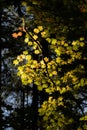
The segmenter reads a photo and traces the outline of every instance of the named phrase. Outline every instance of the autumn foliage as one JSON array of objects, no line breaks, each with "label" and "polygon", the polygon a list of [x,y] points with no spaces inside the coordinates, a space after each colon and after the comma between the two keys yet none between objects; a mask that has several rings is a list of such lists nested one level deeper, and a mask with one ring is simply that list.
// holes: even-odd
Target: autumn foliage
[{"label": "autumn foliage", "polygon": [[[82,129],[86,130],[87,129],[87,125],[86,123],[87,119],[87,115],[85,113],[84,109],[87,105],[86,100],[87,102],[87,65],[86,67],[87,59],[87,53],[86,36],[82,34],[81,29],[85,32],[85,28],[84,22],[80,24],[76,23],[77,17],[77,16],[73,16],[73,15],[69,7],[73,4],[72,3],[68,3],[67,0],[63,1],[65,2],[63,8],[64,10],[66,6],[68,8],[65,15],[68,13],[70,16],[65,18],[65,16],[60,16],[64,14],[65,12],[61,9],[59,10],[61,14],[61,15],[57,12],[56,17],[53,11],[53,10],[50,10],[48,5],[44,1],[40,1],[38,5],[37,0],[35,1],[31,1],[35,8],[37,6],[38,18],[37,16],[34,7],[30,8],[30,12],[33,11],[36,19],[35,19],[34,23],[35,27],[31,31],[27,30],[25,31],[26,33],[24,41],[27,45],[29,49],[28,50],[24,50],[22,54],[18,56],[17,57],[13,62],[17,68],[18,72],[17,71],[17,76],[19,76],[22,82],[22,84],[26,86],[26,85],[35,84],[40,92],[44,90],[49,96],[48,97],[41,105],[40,103],[40,108],[38,108],[39,115],[41,116],[43,120],[42,120],[38,123],[42,125],[43,129],[48,130],[53,130],[51,129],[58,130],[56,129],[63,130],[77,130]],[[38,10],[40,4],[43,4],[43,9],[45,4],[47,8],[49,9],[47,10],[41,10],[41,14]],[[18,36],[22,36],[22,32],[19,31],[18,33],[14,33],[11,35],[15,38],[18,38]],[[73,5],[73,11],[77,11],[74,4]],[[55,12],[56,10],[56,6],[55,4],[51,7],[55,8]],[[82,21],[82,20],[78,15],[78,19]],[[78,3],[74,3],[78,5],[77,7],[79,7]],[[54,14],[50,14],[50,11],[53,13]],[[83,12],[80,7],[81,12],[79,13]],[[45,56],[44,52],[47,52]],[[85,17],[84,19],[83,21],[85,21]],[[27,3],[26,6],[28,6]],[[47,48],[48,52],[46,50]]]}]

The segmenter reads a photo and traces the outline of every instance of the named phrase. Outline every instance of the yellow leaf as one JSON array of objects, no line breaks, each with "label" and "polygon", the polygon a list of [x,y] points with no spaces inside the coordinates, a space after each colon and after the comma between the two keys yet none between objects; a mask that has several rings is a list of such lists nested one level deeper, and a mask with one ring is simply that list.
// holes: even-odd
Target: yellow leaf
[{"label": "yellow leaf", "polygon": [[50,38],[46,38],[46,39],[50,44],[51,40]]},{"label": "yellow leaf", "polygon": [[54,46],[57,42],[57,40],[56,39],[52,39],[52,43]]},{"label": "yellow leaf", "polygon": [[26,60],[30,60],[31,59],[31,55],[27,55],[26,58]]},{"label": "yellow leaf", "polygon": [[18,65],[19,64],[18,60],[14,60],[13,63],[14,65]]},{"label": "yellow leaf", "polygon": [[27,43],[28,43],[29,39],[30,38],[25,38],[24,42]]},{"label": "yellow leaf", "polygon": [[40,61],[41,65],[45,64],[43,60]]},{"label": "yellow leaf", "polygon": [[49,60],[49,58],[45,57],[44,60],[46,62],[50,61]]},{"label": "yellow leaf", "polygon": [[28,44],[29,45],[31,46],[33,43],[32,41],[29,41]]},{"label": "yellow leaf", "polygon": [[61,94],[66,92],[66,88],[64,86],[60,92]]},{"label": "yellow leaf", "polygon": [[65,104],[63,102],[59,102],[58,105],[59,106],[63,106]]},{"label": "yellow leaf", "polygon": [[80,42],[80,46],[83,47],[84,46],[84,42]]},{"label": "yellow leaf", "polygon": [[40,30],[36,28],[34,30],[35,33],[39,33]]},{"label": "yellow leaf", "polygon": [[71,88],[67,85],[66,87],[67,91],[71,90]]},{"label": "yellow leaf", "polygon": [[58,99],[59,102],[63,100],[63,97],[61,95]]},{"label": "yellow leaf", "polygon": [[23,54],[27,55],[28,53],[28,51],[23,51]]},{"label": "yellow leaf", "polygon": [[59,57],[57,57],[56,60],[57,63],[60,63],[61,62],[61,58]]},{"label": "yellow leaf", "polygon": [[42,26],[38,26],[38,28],[41,32],[43,29],[43,27]]},{"label": "yellow leaf", "polygon": [[44,83],[42,86],[42,88],[47,88],[48,86],[48,84]]},{"label": "yellow leaf", "polygon": [[46,34],[46,32],[44,31],[42,32],[41,33],[41,34],[43,38]]},{"label": "yellow leaf", "polygon": [[36,54],[40,54],[40,51],[39,50],[35,50],[34,53]]},{"label": "yellow leaf", "polygon": [[33,49],[35,50],[37,48],[37,44],[34,44]]},{"label": "yellow leaf", "polygon": [[77,41],[73,41],[72,44],[73,45],[77,45]]},{"label": "yellow leaf", "polygon": [[24,69],[22,68],[24,67],[20,66],[19,65],[18,70],[22,71]]},{"label": "yellow leaf", "polygon": [[81,122],[82,120],[87,121],[87,115],[85,115],[85,116],[80,118]]},{"label": "yellow leaf", "polygon": [[28,4],[26,2],[22,2],[22,5],[25,6]]},{"label": "yellow leaf", "polygon": [[31,70],[28,66],[26,69],[26,72],[28,72],[28,74]]},{"label": "yellow leaf", "polygon": [[80,41],[83,41],[84,39],[84,37],[80,37]]},{"label": "yellow leaf", "polygon": [[24,73],[22,73],[21,78],[23,80],[27,79],[27,75]]},{"label": "yellow leaf", "polygon": [[60,50],[56,48],[55,51],[59,57],[61,54]]},{"label": "yellow leaf", "polygon": [[27,81],[29,84],[32,83],[32,79],[30,79],[32,78],[28,79],[28,81]]},{"label": "yellow leaf", "polygon": [[17,56],[17,60],[19,60],[19,62],[23,61],[24,58],[25,60],[25,55],[23,54],[19,55],[21,56]]},{"label": "yellow leaf", "polygon": [[35,35],[32,37],[36,40],[38,37],[39,36]]},{"label": "yellow leaf", "polygon": [[53,97],[49,96],[49,101],[52,101],[52,98]]},{"label": "yellow leaf", "polygon": [[37,65],[35,64],[37,64],[37,60],[33,60],[33,64]]},{"label": "yellow leaf", "polygon": [[53,71],[52,74],[53,75],[57,75],[57,71]]}]

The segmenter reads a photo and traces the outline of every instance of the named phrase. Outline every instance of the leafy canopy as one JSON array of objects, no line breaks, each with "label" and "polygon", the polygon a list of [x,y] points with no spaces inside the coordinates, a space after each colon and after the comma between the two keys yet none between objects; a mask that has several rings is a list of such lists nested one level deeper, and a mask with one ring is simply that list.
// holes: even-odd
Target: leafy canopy
[{"label": "leafy canopy", "polygon": [[[87,121],[86,116],[84,110],[84,108],[87,104],[83,103],[86,101],[87,97],[86,93],[87,91],[87,74],[86,69],[87,69],[86,65],[87,61],[87,54],[86,50],[87,48],[86,41],[86,37],[87,36],[83,35],[83,31],[85,31],[85,14],[82,13],[84,12],[80,8],[80,4],[78,4],[78,2],[73,3],[66,0],[60,2],[59,3],[61,7],[57,12],[56,1],[52,0],[48,2],[44,0],[42,1],[34,0],[32,1],[28,1],[30,2],[30,6],[28,6],[28,3],[24,2],[21,4],[26,5],[26,9],[29,13],[33,13],[34,15],[34,23],[33,27],[30,28],[30,30],[25,28],[25,33],[26,33],[24,41],[27,45],[28,49],[23,51],[23,53],[16,58],[13,62],[16,66],[18,71],[17,74],[21,79],[23,85],[28,85],[33,83],[37,85],[38,90],[41,91],[45,90],[45,91],[49,96],[47,100],[43,102],[39,109],[39,113],[43,118],[44,119],[40,122],[43,124],[44,129],[49,130],[53,130],[51,129],[58,130],[56,129],[70,130],[68,129],[77,130],[82,129],[87,130],[86,119]],[[75,16],[73,16],[73,12],[76,12]],[[78,19],[79,20],[81,21],[77,24]],[[81,18],[80,19],[81,13],[83,14]],[[24,22],[26,23],[26,19]],[[29,23],[27,23],[28,27]],[[72,11],[70,9],[71,7]],[[86,9],[85,11],[86,14]]]}]

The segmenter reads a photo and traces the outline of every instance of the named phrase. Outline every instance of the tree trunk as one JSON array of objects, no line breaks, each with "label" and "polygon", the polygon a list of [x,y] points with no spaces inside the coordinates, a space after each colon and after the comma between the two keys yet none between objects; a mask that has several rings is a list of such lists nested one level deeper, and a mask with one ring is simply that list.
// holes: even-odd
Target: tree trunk
[{"label": "tree trunk", "polygon": [[34,83],[33,85],[33,95],[32,108],[32,117],[33,115],[32,120],[32,130],[38,130],[38,124],[37,126],[38,118],[38,92],[37,87]]}]

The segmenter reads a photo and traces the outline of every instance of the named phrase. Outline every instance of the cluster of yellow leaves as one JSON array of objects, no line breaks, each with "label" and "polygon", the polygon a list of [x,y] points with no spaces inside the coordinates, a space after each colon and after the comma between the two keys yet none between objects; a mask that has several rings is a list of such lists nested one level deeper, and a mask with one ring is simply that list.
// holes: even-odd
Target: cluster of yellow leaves
[{"label": "cluster of yellow leaves", "polygon": [[[77,50],[79,49],[79,48],[84,46],[84,38],[82,37],[78,40],[77,41],[73,41],[70,45],[63,40],[59,40],[52,38],[48,37],[48,32],[41,26],[37,26],[37,28],[34,28],[33,32],[35,33],[34,35],[31,33],[30,33],[36,42],[31,39],[28,34],[26,34],[25,41],[29,46],[33,48],[35,54],[40,54],[41,52],[40,43],[38,37],[38,33],[41,33],[42,37],[46,38],[50,46],[50,50],[51,49],[55,52],[57,57],[54,59],[50,61],[49,58],[45,57],[45,58],[39,61],[33,60],[31,55],[27,53],[29,52],[28,51],[24,51],[20,56],[17,56],[17,59],[13,61],[13,64],[18,65],[19,65],[20,68],[20,64],[21,63],[23,62],[25,65],[21,65],[23,68],[22,70],[18,68],[18,76],[21,76],[21,78],[24,84],[24,80],[26,80],[26,84],[31,83],[32,83],[33,80],[37,85],[39,90],[41,90],[45,88],[46,92],[51,93],[55,91],[56,90],[60,92],[60,94],[67,92],[65,91],[70,91],[71,89],[69,85],[69,82],[75,86],[76,89],[77,87],[78,89],[79,85],[84,86],[85,83],[86,85],[86,81],[83,79],[81,79],[80,83],[78,83],[79,81],[77,76],[76,75],[76,71],[78,74],[78,70],[77,68],[64,74],[63,77],[60,77],[59,74],[61,71],[61,66],[64,65],[71,64],[77,59],[81,59],[81,52]],[[64,87],[61,87],[61,83],[66,84]],[[61,56],[68,57],[65,59]],[[48,87],[48,83],[49,85],[51,87]]]},{"label": "cluster of yellow leaves", "polygon": [[[74,121],[72,120],[74,119],[65,117],[63,113],[57,111],[58,107],[59,106],[63,106],[63,98],[61,95],[57,100],[55,99],[51,96],[49,96],[48,101],[44,101],[40,109],[39,110],[40,115],[43,116],[43,122],[45,122],[45,126],[43,126],[47,129],[45,130],[58,129],[59,127],[63,127],[65,125],[70,124]],[[66,121],[67,119],[67,123]]]},{"label": "cluster of yellow leaves", "polygon": [[14,66],[15,65],[18,65],[20,63],[18,62],[23,62],[24,58],[25,60],[25,55],[23,54],[19,55],[21,56],[17,56],[17,59],[13,61]]},{"label": "cluster of yellow leaves", "polygon": [[[39,26],[32,31],[35,33],[33,34],[30,32],[30,35],[29,34],[26,34],[26,37],[25,37],[25,43],[27,43],[29,47],[31,47],[31,49],[33,49],[33,51],[34,53],[37,54],[37,55],[40,54],[43,51],[41,50],[41,46],[38,38],[38,33],[41,33],[43,29],[43,27],[42,26]],[[31,36],[30,36],[31,35]],[[31,38],[32,37],[32,38]]]},{"label": "cluster of yellow leaves", "polygon": [[[58,92],[59,92],[58,98],[54,99],[53,97],[49,96],[48,101],[43,102],[43,103],[40,109],[39,110],[40,115],[44,116],[43,117],[43,121],[45,121],[47,125],[48,123],[48,118],[51,125],[46,126],[47,130],[53,129],[54,128],[58,128],[58,126],[63,127],[63,124],[69,124],[73,122],[73,119],[68,119],[63,115],[65,114],[59,113],[57,111],[57,107],[66,107],[64,103],[64,99],[63,95],[68,92],[73,92],[75,89],[75,91],[79,89],[79,87],[83,87],[87,85],[87,79],[85,78],[81,78],[80,75],[76,75],[78,74],[82,74],[86,71],[84,71],[84,66],[81,64],[73,68],[66,71],[65,72],[64,68],[62,72],[62,68],[65,64],[66,67],[67,65],[71,67],[71,66],[74,61],[82,59],[82,52],[79,50],[84,47],[84,38],[80,38],[79,40],[75,41],[74,40],[71,44],[63,40],[59,40],[52,38],[49,37],[49,33],[41,26],[39,26],[33,30],[34,34],[34,36],[31,32],[32,38],[37,41],[32,41],[32,40],[27,33],[24,41],[29,44],[27,45],[33,49],[34,54],[38,55],[41,54],[41,50],[38,34],[41,33],[41,36],[45,38],[48,42],[50,49],[54,52],[56,56],[55,58],[50,60],[48,57],[45,57],[39,60],[34,60],[32,56],[27,52],[29,51],[24,51],[22,55],[17,56],[16,60],[13,61],[13,65],[14,64],[18,66],[18,71],[17,75],[20,76],[21,80],[24,85],[30,84],[34,82],[37,86],[39,91],[41,91],[44,89],[47,93],[51,94],[57,91]],[[82,120],[83,120],[83,118],[79,119]],[[53,119],[51,117],[52,115]],[[67,122],[65,121],[68,120]]]}]

